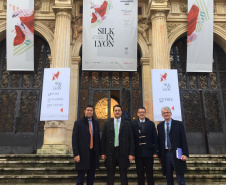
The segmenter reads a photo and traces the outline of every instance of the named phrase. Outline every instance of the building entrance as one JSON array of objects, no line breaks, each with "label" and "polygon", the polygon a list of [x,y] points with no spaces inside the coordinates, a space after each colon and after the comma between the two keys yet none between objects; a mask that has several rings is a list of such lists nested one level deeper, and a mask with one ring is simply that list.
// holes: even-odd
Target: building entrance
[{"label": "building entrance", "polygon": [[121,104],[123,111],[123,117],[126,119],[132,120],[137,118],[137,108],[142,105],[142,86],[141,67],[138,61],[138,68],[137,72],[88,72],[80,70],[80,87],[79,110],[78,117],[82,117],[84,114],[84,110],[86,105],[90,104],[94,106],[94,115],[95,119],[98,119],[100,123],[101,132],[104,124],[108,119],[113,117],[113,106],[117,104]]},{"label": "building entrance", "polygon": [[171,54],[172,60],[171,65],[171,69],[178,69],[178,77],[179,81],[180,95],[182,111],[182,119],[185,124],[188,144],[190,153],[201,154],[222,154],[226,153],[226,124],[225,120],[226,110],[226,55],[224,51],[214,42],[214,54],[213,73],[186,73],[186,67],[187,45],[186,38],[183,38],[174,43],[171,49]]},{"label": "building entrance", "polygon": [[50,55],[50,50],[48,45],[41,37],[35,36],[34,44],[35,58],[35,70],[31,72],[14,72],[6,70],[6,39],[0,43],[0,116],[0,153],[14,153],[18,154],[23,153],[23,154],[36,153],[37,149],[41,148],[43,141],[43,132],[44,122],[40,122],[40,109],[42,89],[43,73],[44,68],[49,68],[49,61],[47,56]]}]

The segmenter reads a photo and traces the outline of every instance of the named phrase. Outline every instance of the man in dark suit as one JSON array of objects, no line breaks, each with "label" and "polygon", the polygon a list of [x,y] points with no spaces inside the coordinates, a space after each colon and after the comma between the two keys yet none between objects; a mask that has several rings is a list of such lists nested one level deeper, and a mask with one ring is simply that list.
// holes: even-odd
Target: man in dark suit
[{"label": "man in dark suit", "polygon": [[121,185],[128,185],[127,172],[127,170],[134,156],[134,142],[132,130],[130,122],[126,120],[121,118],[122,112],[122,107],[119,105],[117,105],[113,107],[114,118],[105,123],[104,129],[102,134],[101,145],[101,156],[105,161],[105,165],[107,169],[107,185],[114,185],[114,179],[116,167],[117,164],[119,166],[119,170],[121,182]]},{"label": "man in dark suit", "polygon": [[133,134],[135,143],[135,158],[136,168],[138,180],[138,185],[145,185],[145,179],[144,174],[146,170],[146,174],[148,185],[154,185],[153,170],[153,157],[158,157],[158,141],[156,129],[155,124],[147,118],[145,117],[146,115],[146,110],[143,106],[142,107],[138,108],[137,116],[138,114],[138,119],[133,122],[132,123]]},{"label": "man in dark suit", "polygon": [[72,137],[72,143],[74,158],[76,165],[76,170],[78,171],[78,175],[76,183],[78,185],[83,185],[84,183],[84,178],[86,171],[87,173],[87,185],[93,185],[95,176],[95,169],[100,167],[99,166],[100,138],[99,126],[99,122],[92,117],[93,115],[93,107],[89,104],[84,111],[85,115],[83,118],[75,122],[74,125]]},{"label": "man in dark suit", "polygon": [[[185,180],[184,175],[187,171],[186,160],[187,160],[189,156],[187,143],[186,136],[183,124],[182,122],[171,119],[172,113],[171,114],[171,109],[168,107],[164,107],[161,109],[162,115],[165,121],[161,122],[157,127],[158,132],[159,148],[159,156],[161,160],[162,166],[163,175],[166,175],[167,183],[167,185],[174,185],[173,172],[174,169],[176,174],[178,185],[185,185]],[[181,148],[182,150],[182,155],[181,159],[177,159],[176,156],[176,152],[177,148]]]}]

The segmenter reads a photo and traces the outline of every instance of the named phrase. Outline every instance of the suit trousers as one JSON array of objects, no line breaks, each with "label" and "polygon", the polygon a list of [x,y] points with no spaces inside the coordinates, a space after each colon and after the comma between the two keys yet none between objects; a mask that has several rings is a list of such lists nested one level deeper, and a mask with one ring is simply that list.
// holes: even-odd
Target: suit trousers
[{"label": "suit trousers", "polygon": [[[166,173],[167,185],[174,185],[173,172],[174,169],[175,171],[175,161],[174,161],[175,159],[173,155],[174,155],[172,151],[170,151],[166,150],[165,153],[165,159],[166,169]],[[178,185],[185,185],[185,180],[184,175],[185,174],[181,175],[176,174]]]},{"label": "suit trousers", "polygon": [[153,157],[136,157],[135,159],[137,175],[138,179],[138,185],[145,185],[145,178],[144,174],[146,171],[146,174],[148,185],[154,185],[153,170]]},{"label": "suit trousers", "polygon": [[[111,169],[107,169],[107,185],[114,185],[114,180],[116,168],[116,166],[119,166],[119,158],[120,158],[119,147],[115,147],[115,149],[113,155],[113,164]],[[119,171],[120,175],[121,185],[128,185],[127,172],[127,168],[121,168],[119,167]]]},{"label": "suit trousers", "polygon": [[95,164],[95,154],[94,149],[90,149],[90,169],[86,170],[78,170],[78,174],[76,182],[76,185],[83,185],[84,183],[84,179],[86,171],[87,173],[87,185],[92,185],[94,184],[95,174],[96,165]]}]

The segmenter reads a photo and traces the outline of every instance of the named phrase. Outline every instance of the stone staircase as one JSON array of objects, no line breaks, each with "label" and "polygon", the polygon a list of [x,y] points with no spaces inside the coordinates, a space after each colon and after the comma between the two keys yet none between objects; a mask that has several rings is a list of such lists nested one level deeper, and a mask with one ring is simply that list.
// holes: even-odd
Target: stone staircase
[{"label": "stone staircase", "polygon": [[[7,154],[5,155],[0,155],[0,184],[18,185],[27,184],[57,185],[75,185],[76,177],[76,172],[74,168],[74,163],[72,155],[39,155],[31,154],[17,155]],[[187,161],[188,169],[188,173],[185,174],[186,182],[187,185],[220,185],[226,185],[226,155],[190,155],[189,161]],[[160,164],[158,160],[155,160],[154,169],[154,176],[156,185],[166,185],[165,177],[162,176]],[[106,178],[106,170],[104,166],[102,159],[101,161],[100,169],[96,171],[96,176],[95,185],[104,185]],[[129,185],[133,185],[137,184],[136,167],[133,160],[128,172]],[[115,179],[115,184],[120,185],[120,179],[117,171]]]}]

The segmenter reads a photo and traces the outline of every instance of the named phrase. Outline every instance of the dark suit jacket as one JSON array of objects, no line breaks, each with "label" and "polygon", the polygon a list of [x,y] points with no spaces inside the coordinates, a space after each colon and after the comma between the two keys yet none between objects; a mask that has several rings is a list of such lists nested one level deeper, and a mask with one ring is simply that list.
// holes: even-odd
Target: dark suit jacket
[{"label": "dark suit jacket", "polygon": [[[147,137],[141,138],[141,134],[139,124],[139,119],[136,120],[132,122],[132,126],[134,139],[135,145],[135,156],[138,157],[153,157],[154,154],[158,154],[158,141],[157,134],[155,126],[155,124],[147,118],[145,118],[145,124],[146,124],[144,133],[145,134],[143,135]],[[147,143],[143,145],[141,145],[139,144],[142,143]]]},{"label": "dark suit jacket", "polygon": [[[176,174],[181,175],[187,172],[187,169],[186,162],[176,158],[176,152],[177,148],[182,148],[183,154],[189,157],[187,142],[184,127],[182,122],[178,121],[172,119],[171,125],[170,132],[169,134],[172,147],[173,157],[174,155],[175,167],[176,168],[175,170]],[[161,122],[157,127],[158,132],[159,150],[159,155],[161,159],[163,175],[167,174],[166,173],[165,156],[165,135],[164,122]]]},{"label": "dark suit jacket", "polygon": [[[122,168],[128,168],[130,164],[128,158],[129,154],[134,156],[134,142],[132,130],[130,122],[124,119],[121,119],[121,121],[119,133],[119,150],[120,154],[119,159],[119,167]],[[115,136],[114,129],[114,119],[111,119],[107,122],[106,122],[103,130],[101,142],[101,155],[106,155],[105,164],[105,166],[110,170],[113,166],[113,162],[114,144],[114,140]]]},{"label": "dark suit jacket", "polygon": [[93,147],[95,154],[95,161],[90,161],[90,140],[89,123],[87,118],[85,117],[83,117],[83,118],[75,122],[74,125],[72,136],[72,144],[73,152],[74,156],[80,155],[80,162],[78,163],[76,163],[76,170],[85,170],[90,169],[90,163],[93,162],[95,163],[97,169],[98,167],[99,169],[99,165],[100,145],[100,139],[99,122],[93,118],[92,117],[93,129]]}]

